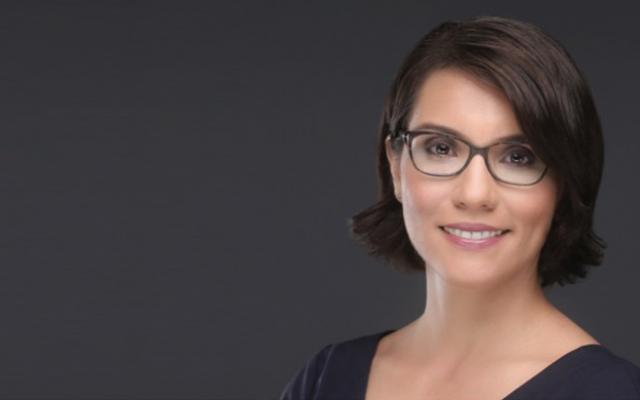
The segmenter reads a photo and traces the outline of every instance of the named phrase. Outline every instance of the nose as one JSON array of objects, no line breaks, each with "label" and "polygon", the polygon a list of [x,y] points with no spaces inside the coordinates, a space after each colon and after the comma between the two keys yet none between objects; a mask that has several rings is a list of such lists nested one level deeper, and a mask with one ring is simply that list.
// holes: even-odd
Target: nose
[{"label": "nose", "polygon": [[470,161],[466,167],[456,178],[456,187],[452,199],[457,208],[465,209],[470,211],[477,210],[491,210],[495,208],[497,199],[496,186],[497,183],[489,171],[482,156],[477,153]]}]

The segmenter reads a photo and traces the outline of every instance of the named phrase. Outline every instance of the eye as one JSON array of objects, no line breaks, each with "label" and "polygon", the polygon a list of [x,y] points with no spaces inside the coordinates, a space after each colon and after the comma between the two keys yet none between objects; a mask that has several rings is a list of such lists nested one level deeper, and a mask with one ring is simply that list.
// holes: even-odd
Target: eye
[{"label": "eye", "polygon": [[429,141],[425,144],[425,148],[426,152],[432,155],[440,156],[455,155],[455,149],[454,151],[455,144],[445,140],[441,139],[434,139]]},{"label": "eye", "polygon": [[506,163],[516,166],[528,167],[536,163],[537,158],[531,150],[525,147],[519,146],[513,146],[507,150],[504,159]]}]

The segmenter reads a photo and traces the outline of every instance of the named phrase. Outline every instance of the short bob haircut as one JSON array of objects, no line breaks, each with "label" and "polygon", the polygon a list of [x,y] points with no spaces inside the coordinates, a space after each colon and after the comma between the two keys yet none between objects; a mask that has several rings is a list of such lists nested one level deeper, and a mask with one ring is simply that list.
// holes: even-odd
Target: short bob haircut
[{"label": "short bob haircut", "polygon": [[431,71],[449,67],[460,69],[499,89],[510,102],[520,126],[534,150],[548,166],[558,185],[559,196],[549,233],[541,250],[538,266],[538,283],[542,288],[555,284],[575,283],[577,277],[585,278],[588,265],[597,266],[601,264],[606,243],[593,231],[593,216],[603,168],[604,148],[601,125],[591,93],[586,81],[570,55],[562,45],[531,23],[495,16],[480,16],[461,21],[445,21],[421,38],[403,62],[385,100],[378,133],[377,162],[379,186],[378,202],[349,219],[351,237],[365,246],[369,253],[390,263],[394,269],[403,272],[425,271],[425,262],[418,254],[411,243],[404,225],[401,204],[395,197],[385,147],[385,138],[391,134],[394,151],[402,151],[402,143],[397,131],[407,128],[417,91]]}]

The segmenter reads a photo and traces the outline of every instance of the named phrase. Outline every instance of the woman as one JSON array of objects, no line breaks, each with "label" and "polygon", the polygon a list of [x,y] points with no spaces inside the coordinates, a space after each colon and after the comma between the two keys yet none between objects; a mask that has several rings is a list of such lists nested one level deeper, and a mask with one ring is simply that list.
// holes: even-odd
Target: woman
[{"label": "woman", "polygon": [[605,244],[592,230],[594,208],[603,167],[603,143],[600,122],[588,86],[568,53],[554,40],[530,23],[497,17],[478,17],[460,22],[445,22],[426,35],[406,58],[387,97],[381,122],[378,159],[380,186],[379,202],[352,218],[352,233],[376,256],[384,258],[401,271],[425,271],[427,299],[424,314],[406,326],[325,346],[296,374],[283,391],[280,399],[534,399],[640,399],[640,367],[614,354],[547,300],[542,289],[557,283],[561,286],[586,276],[588,266],[600,265]]}]

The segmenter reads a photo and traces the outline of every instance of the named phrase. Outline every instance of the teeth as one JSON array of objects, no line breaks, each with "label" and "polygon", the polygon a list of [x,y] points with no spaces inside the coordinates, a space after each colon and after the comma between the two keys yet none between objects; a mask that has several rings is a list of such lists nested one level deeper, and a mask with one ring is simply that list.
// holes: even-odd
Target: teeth
[{"label": "teeth", "polygon": [[479,240],[500,235],[505,232],[504,230],[490,231],[466,231],[458,229],[443,227],[444,230],[449,233],[463,238],[468,239]]}]

